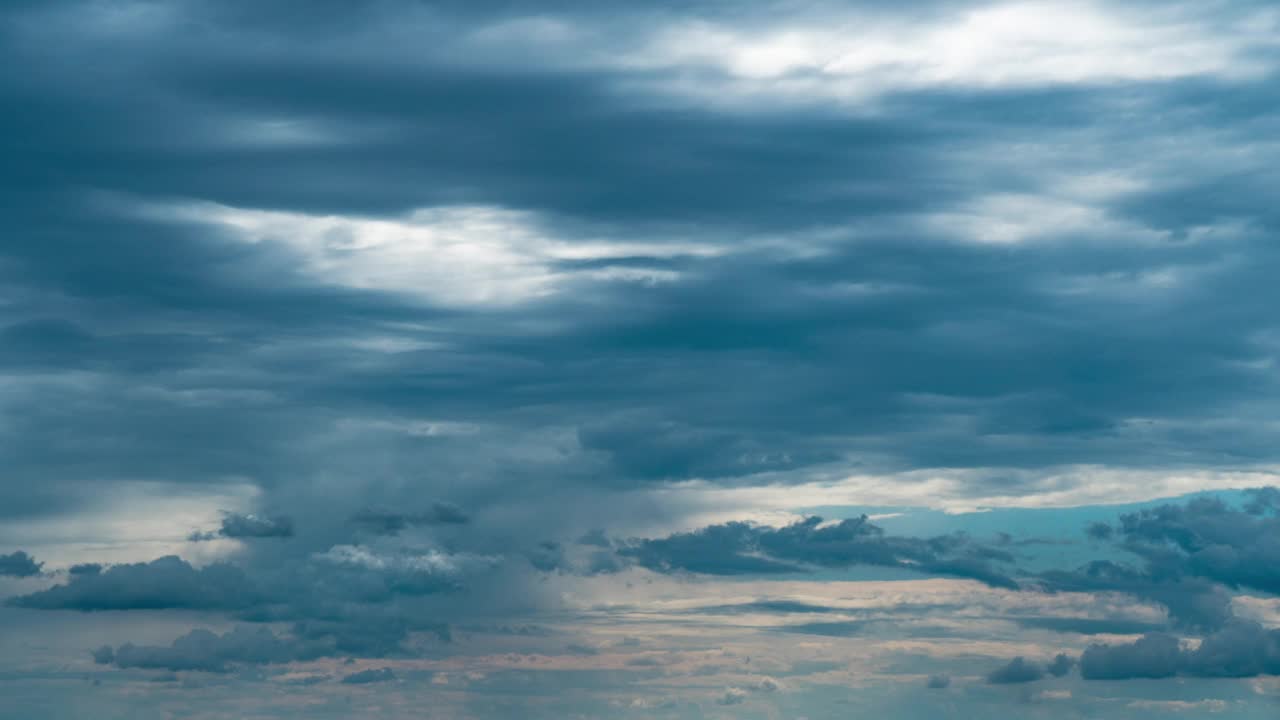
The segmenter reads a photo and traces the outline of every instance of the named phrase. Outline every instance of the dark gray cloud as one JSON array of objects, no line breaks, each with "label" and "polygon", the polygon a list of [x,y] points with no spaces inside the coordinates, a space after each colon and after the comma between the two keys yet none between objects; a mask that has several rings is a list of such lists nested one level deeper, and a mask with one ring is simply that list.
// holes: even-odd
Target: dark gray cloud
[{"label": "dark gray cloud", "polygon": [[928,677],[926,683],[926,687],[930,689],[945,689],[950,686],[951,682],[950,676],[943,674],[936,674]]},{"label": "dark gray cloud", "polygon": [[660,572],[684,571],[714,575],[765,574],[808,572],[816,568],[847,568],[862,565],[906,569],[922,573],[971,578],[996,587],[1015,588],[1019,586],[998,564],[1012,562],[1012,555],[984,546],[963,535],[940,536],[926,539],[888,535],[863,517],[824,525],[821,517],[814,517],[780,528],[770,528],[737,521],[658,539],[638,540],[619,550],[619,554],[643,567]]},{"label": "dark gray cloud", "polygon": [[344,676],[340,681],[345,684],[365,684],[387,682],[395,680],[395,673],[389,668],[383,668],[371,669],[357,672]]},{"label": "dark gray cloud", "polygon": [[1050,571],[1041,576],[1052,589],[1091,591],[1110,590],[1126,592],[1164,604],[1175,622],[1191,628],[1215,630],[1232,618],[1229,590],[1246,589],[1275,594],[1280,591],[1280,516],[1268,501],[1273,495],[1274,488],[1253,489],[1244,509],[1231,507],[1219,498],[1197,497],[1181,505],[1167,504],[1123,515],[1112,534],[1120,547],[1142,559],[1141,567],[1108,560],[1095,561],[1077,571]]},{"label": "dark gray cloud", "polygon": [[66,583],[33,593],[8,599],[7,604],[32,609],[104,610],[155,609],[209,609],[232,610],[247,608],[262,597],[240,568],[229,564],[217,563],[198,569],[175,556],[166,556],[148,563],[114,565],[99,573],[79,573],[72,575]]},{"label": "dark gray cloud", "polygon": [[1061,633],[1075,633],[1088,635],[1105,634],[1139,634],[1151,632],[1161,629],[1162,624],[1119,618],[1085,618],[1063,617],[1034,617],[1030,618],[1017,618],[1016,622],[1022,627],[1048,630]]},{"label": "dark gray cloud", "polygon": [[105,646],[92,652],[96,664],[112,664],[121,668],[162,669],[176,671],[226,672],[236,665],[278,664],[299,660],[308,660],[335,653],[333,646],[278,636],[269,629],[241,626],[220,635],[205,629],[196,629],[176,639],[168,646],[139,646],[128,642],[116,648]]},{"label": "dark gray cloud", "polygon": [[1059,653],[1046,667],[1046,671],[1054,677],[1062,677],[1068,674],[1072,668],[1076,665],[1077,660],[1065,654]]},{"label": "dark gray cloud", "polygon": [[839,612],[842,608],[788,600],[762,600],[752,602],[712,606],[699,609],[697,612],[717,614],[723,613],[728,614],[759,613],[805,614]]},{"label": "dark gray cloud", "polygon": [[1131,644],[1123,645],[1092,645],[1086,649],[1081,658],[1081,675],[1087,679],[1161,678],[1174,676],[1178,671],[1182,656],[1178,638],[1164,634],[1148,634]]},{"label": "dark gray cloud", "polygon": [[1233,509],[1217,498],[1199,498],[1182,505],[1167,505],[1122,516],[1119,529],[1129,550],[1143,557],[1155,572],[1167,575],[1182,574],[1205,578],[1233,588],[1246,588],[1280,595],[1280,515],[1268,502],[1276,488],[1268,488],[1268,492],[1254,492],[1254,503],[1244,510]]},{"label": "dark gray cloud", "polygon": [[294,533],[292,519],[283,516],[263,517],[230,513],[223,518],[219,532],[225,537],[234,538],[291,537]]},{"label": "dark gray cloud", "polygon": [[21,577],[30,577],[40,574],[43,563],[38,562],[25,552],[20,550],[4,555],[0,555],[0,576]]},{"label": "dark gray cloud", "polygon": [[192,541],[205,541],[220,537],[233,538],[288,538],[294,535],[293,520],[285,516],[262,517],[229,512],[224,514],[219,529],[213,532],[204,532],[196,531],[187,537]]},{"label": "dark gray cloud", "polygon": [[408,527],[439,525],[455,525],[469,523],[470,517],[454,504],[439,502],[432,504],[428,510],[416,513],[406,513],[383,509],[366,508],[352,515],[351,521],[362,529],[375,534],[394,535]]},{"label": "dark gray cloud", "polygon": [[1090,539],[1097,540],[1107,540],[1111,539],[1114,533],[1112,526],[1106,523],[1098,522],[1090,524],[1086,529],[1086,533]]},{"label": "dark gray cloud", "polygon": [[[438,555],[399,554],[382,557],[365,549],[342,546],[322,556],[304,560],[285,559],[282,565],[251,565],[246,568],[221,562],[197,568],[172,555],[147,563],[112,565],[101,571],[72,573],[66,582],[47,589],[6,599],[9,606],[41,610],[207,610],[224,612],[240,620],[254,623],[291,622],[294,645],[315,653],[322,647],[351,655],[375,657],[404,654],[406,641],[415,633],[430,635],[445,643],[450,639],[449,624],[439,616],[442,605],[431,600],[446,597],[458,590],[467,576],[461,560]],[[209,639],[202,634],[178,649],[188,649]],[[146,657],[168,657],[177,651],[148,651]],[[116,662],[132,657],[122,647],[115,650]],[[239,630],[229,641],[242,641],[249,630]]]},{"label": "dark gray cloud", "polygon": [[1261,675],[1280,675],[1280,630],[1269,630],[1252,621],[1234,620],[1220,630],[1204,637],[1195,649],[1187,649],[1174,637],[1162,634],[1148,634],[1131,644],[1113,645],[1091,645],[1083,654],[1080,661],[1081,674],[1087,679],[1110,680],[1137,678],[1161,678],[1182,675],[1197,677],[1251,677]]},{"label": "dark gray cloud", "polygon": [[1045,667],[1040,664],[1026,660],[1020,656],[1015,658],[1005,665],[989,673],[986,681],[991,684],[1018,684],[1032,682],[1042,679],[1046,673]]}]

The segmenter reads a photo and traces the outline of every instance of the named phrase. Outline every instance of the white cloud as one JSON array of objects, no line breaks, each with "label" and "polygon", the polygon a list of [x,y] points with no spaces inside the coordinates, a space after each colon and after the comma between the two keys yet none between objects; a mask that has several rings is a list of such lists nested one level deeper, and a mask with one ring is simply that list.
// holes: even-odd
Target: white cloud
[{"label": "white cloud", "polygon": [[[378,218],[348,215],[316,215],[294,212],[240,208],[205,202],[172,203],[139,206],[139,213],[151,219],[202,223],[217,227],[244,243],[275,245],[296,255],[299,272],[319,280],[347,287],[401,293],[448,305],[512,305],[550,295],[572,280],[661,282],[678,279],[678,274],[670,270],[609,266],[607,260],[638,257],[665,258],[684,256],[707,257],[728,251],[725,247],[699,243],[624,241],[566,236],[552,232],[536,214],[492,206],[465,205],[422,208],[400,217]],[[559,261],[607,261],[583,272],[564,269]]]},{"label": "white cloud", "polygon": [[1228,707],[1228,702],[1218,699],[1206,699],[1197,701],[1190,701],[1170,700],[1166,701],[1154,700],[1135,700],[1128,703],[1127,707],[1138,709],[1166,712],[1200,712],[1219,713],[1225,711]]},{"label": "white cloud", "polygon": [[[1226,471],[1140,470],[1119,469],[1093,465],[1077,465],[1031,470],[1005,468],[933,469],[887,474],[848,475],[829,479],[755,486],[728,488],[704,482],[691,482],[654,492],[657,497],[669,499],[673,506],[685,509],[681,528],[690,529],[714,520],[747,518],[764,524],[781,525],[794,520],[794,509],[824,506],[890,506],[928,508],[958,513],[997,508],[1059,508],[1134,503],[1211,490],[1245,489],[1273,484],[1277,468],[1263,467]],[[1017,483],[990,485],[983,482],[994,476],[1018,479]],[[995,489],[1010,486],[1018,488],[1016,494],[1004,494]]]},{"label": "white cloud", "polygon": [[711,68],[721,71],[729,80],[683,78],[677,89],[707,97],[767,94],[804,99],[862,100],[890,91],[940,87],[994,88],[1175,79],[1196,76],[1215,76],[1229,79],[1256,76],[1267,69],[1250,51],[1275,45],[1276,12],[1268,11],[1245,17],[1218,17],[1178,7],[1127,9],[1091,2],[1017,2],[993,4],[931,18],[826,12],[814,17],[787,18],[766,27],[742,27],[700,20],[680,22],[661,28],[641,50],[625,56],[621,64],[639,69]]}]

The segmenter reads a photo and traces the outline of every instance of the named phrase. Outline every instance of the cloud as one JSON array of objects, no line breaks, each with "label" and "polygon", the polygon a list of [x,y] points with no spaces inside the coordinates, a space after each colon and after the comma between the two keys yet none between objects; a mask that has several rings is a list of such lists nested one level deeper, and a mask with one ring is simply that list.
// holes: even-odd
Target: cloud
[{"label": "cloud", "polygon": [[1029,662],[1020,656],[1015,658],[1005,665],[989,673],[986,681],[991,684],[1018,684],[1032,682],[1042,679],[1045,675],[1045,667],[1037,663]]},{"label": "cloud", "polygon": [[[266,4],[240,1],[159,3],[8,3],[0,27],[0,90],[24,111],[0,116],[7,238],[0,251],[0,540],[72,572],[10,602],[48,609],[195,609],[291,629],[281,639],[371,656],[420,653],[452,625],[539,624],[548,608],[624,613],[613,604],[704,588],[911,573],[1057,591],[1002,602],[1089,605],[1089,621],[991,610],[977,588],[947,627],[971,621],[994,657],[1050,658],[1026,644],[1051,633],[1158,633],[1165,625],[1128,623],[1134,601],[1167,605],[1172,630],[1214,635],[1230,625],[1232,593],[1275,594],[1275,495],[1259,492],[1239,514],[1187,505],[1093,528],[1089,543],[1045,549],[942,533],[924,513],[871,523],[806,520],[783,528],[744,523],[906,504],[959,509],[1114,502],[1262,482],[1275,471],[1277,251],[1274,16],[1266,4],[863,3],[545,3],[534,17],[514,3]],[[845,604],[822,593],[745,592],[717,598],[745,645],[771,613],[814,613]],[[919,627],[845,613],[792,631],[861,636],[804,652],[823,656],[852,643],[876,658],[888,636],[917,635]],[[608,714],[596,694],[559,691],[542,706],[513,690],[504,698],[558,717]],[[717,613],[683,612],[687,636],[652,634],[652,653],[686,642],[718,645]],[[482,680],[453,670],[438,680],[476,685],[474,706],[441,713],[513,714]],[[163,645],[129,651],[136,662],[182,659]],[[1072,572],[1040,574],[1052,560],[1098,561]],[[754,671],[787,651],[750,648]],[[189,530],[247,542],[182,543]],[[556,626],[594,648],[610,639]]]},{"label": "cloud", "polygon": [[1057,654],[1054,658],[1046,667],[1046,671],[1051,675],[1055,677],[1062,677],[1068,674],[1072,668],[1076,665],[1077,660],[1064,654]]},{"label": "cloud", "polygon": [[1117,618],[1036,617],[1015,619],[1020,626],[1027,628],[1048,630],[1060,633],[1075,633],[1088,635],[1107,634],[1142,634],[1160,629],[1161,624],[1146,621]]},{"label": "cloud", "polygon": [[187,538],[192,541],[212,540],[218,537],[233,538],[287,538],[295,535],[292,518],[284,516],[263,517],[224,512],[220,528],[215,532],[194,532]]},{"label": "cloud", "polygon": [[734,688],[727,688],[721,696],[716,699],[716,703],[720,705],[727,706],[738,705],[743,703],[748,698],[748,692],[740,688],[732,687]]},{"label": "cloud", "polygon": [[365,684],[387,682],[395,680],[395,675],[391,668],[383,668],[371,669],[355,672],[343,677],[340,682],[346,684]]},{"label": "cloud", "polygon": [[1125,547],[1143,557],[1155,572],[1185,574],[1202,577],[1235,588],[1249,588],[1280,595],[1280,516],[1270,504],[1271,494],[1255,490],[1254,499],[1247,510],[1237,510],[1214,498],[1197,498],[1181,506],[1167,505],[1122,516],[1120,520],[1120,531],[1125,541]]},{"label": "cloud", "polygon": [[454,504],[438,502],[433,504],[427,511],[416,513],[405,513],[381,509],[366,508],[351,516],[351,522],[362,529],[375,534],[394,535],[408,527],[439,525],[458,525],[470,522],[470,517]]},{"label": "cloud", "polygon": [[929,689],[945,689],[950,686],[951,682],[950,676],[943,674],[929,675],[925,685]]},{"label": "cloud", "polygon": [[863,517],[825,524],[821,517],[811,517],[779,529],[733,521],[663,538],[634,541],[617,552],[641,566],[659,572],[685,571],[715,575],[803,573],[818,568],[845,568],[863,565],[908,569],[919,572],[975,579],[995,587],[1016,588],[1018,584],[992,564],[1012,561],[1012,556],[957,535],[925,539],[890,536]]},{"label": "cloud", "polygon": [[33,593],[8,599],[7,604],[18,607],[38,609],[105,610],[167,609],[209,609],[234,610],[249,607],[259,600],[261,595],[241,569],[228,564],[217,563],[198,569],[175,556],[167,556],[147,563],[114,565],[99,573],[80,573],[72,575],[67,582]]},{"label": "cloud", "polygon": [[225,516],[221,522],[220,534],[226,537],[235,538],[291,537],[293,533],[293,523],[291,519],[283,516],[265,517],[260,517],[252,515],[241,515],[232,513]]},{"label": "cloud", "polygon": [[1195,677],[1249,677],[1280,674],[1280,630],[1269,630],[1254,622],[1234,619],[1221,629],[1203,638],[1195,649],[1186,648],[1173,636],[1162,634],[1148,634],[1130,644],[1108,645],[1096,644],[1089,646],[1081,657],[1080,666],[1082,677],[1095,680],[1113,680],[1135,678],[1162,678],[1180,675]]},{"label": "cloud", "polygon": [[173,671],[227,672],[234,665],[278,664],[299,660],[308,660],[334,653],[332,646],[276,636],[270,629],[241,626],[221,635],[202,629],[196,629],[176,639],[168,646],[139,646],[128,642],[116,648],[105,646],[92,652],[96,664],[113,664],[121,668],[162,669]]},{"label": "cloud", "polygon": [[1075,571],[1050,571],[1041,575],[1050,589],[1077,590],[1117,590],[1162,603],[1176,622],[1189,628],[1215,630],[1231,619],[1230,595],[1226,589],[1251,589],[1276,594],[1280,589],[1280,517],[1269,503],[1272,488],[1250,490],[1245,509],[1235,509],[1216,497],[1198,497],[1181,504],[1164,504],[1121,516],[1113,538],[1120,548],[1141,558],[1141,567],[1105,560],[1095,561]]},{"label": "cloud", "polygon": [[16,551],[6,555],[0,555],[0,576],[21,577],[30,577],[40,574],[43,563],[36,562],[30,555],[23,551]]},{"label": "cloud", "polygon": [[[1207,75],[1234,77],[1260,71],[1265,65],[1249,62],[1253,51],[1267,44],[1261,32],[1223,38],[1229,27],[1207,23],[1183,13],[1159,17],[1102,3],[1025,2],[965,5],[947,11],[912,15],[909,23],[898,24],[871,10],[826,13],[817,18],[757,26],[692,20],[661,28],[649,45],[626,60],[646,68],[714,68],[711,78],[695,86],[698,98],[715,103],[714,92],[743,94],[748,99],[866,102],[869,96],[931,86],[981,88],[1148,81]],[[1274,19],[1259,13],[1256,21],[1268,25]]]}]

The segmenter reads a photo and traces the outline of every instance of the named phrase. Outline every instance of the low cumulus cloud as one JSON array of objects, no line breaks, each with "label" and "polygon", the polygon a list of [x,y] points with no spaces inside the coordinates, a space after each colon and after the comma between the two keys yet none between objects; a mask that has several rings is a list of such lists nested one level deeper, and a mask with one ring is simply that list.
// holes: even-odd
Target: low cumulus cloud
[{"label": "low cumulus cloud", "polygon": [[826,524],[821,517],[810,517],[779,529],[742,522],[731,522],[657,539],[637,540],[622,548],[617,553],[638,565],[654,571],[666,573],[682,571],[713,575],[768,574],[807,572],[819,568],[845,568],[864,565],[905,569],[923,573],[973,579],[995,587],[1017,589],[1018,585],[1001,566],[1014,560],[1009,553],[980,544],[961,534],[923,538],[890,536],[864,516]]},{"label": "low cumulus cloud", "polygon": [[274,664],[313,659],[337,652],[332,645],[309,640],[278,636],[267,628],[241,626],[220,635],[205,629],[196,629],[176,639],[169,646],[142,646],[126,643],[116,648],[104,646],[92,652],[95,663],[112,665],[121,668],[162,669],[172,671],[200,671],[222,673],[237,665],[251,665]]},{"label": "low cumulus cloud", "polygon": [[260,538],[288,538],[294,536],[294,525],[292,519],[286,516],[277,516],[263,517],[250,514],[224,513],[220,526],[217,531],[195,532],[188,536],[189,541],[203,541],[212,540],[220,537],[237,539]]},{"label": "low cumulus cloud", "polygon": [[28,577],[35,576],[40,574],[43,563],[38,562],[24,551],[19,550],[5,555],[0,555],[0,576],[19,577]]},{"label": "low cumulus cloud", "polygon": [[1048,663],[1041,663],[1028,660],[1021,656],[1016,657],[1005,665],[1000,667],[988,674],[987,679],[988,684],[1019,684],[1033,682],[1040,680],[1047,676],[1060,677],[1066,676],[1076,664],[1076,660],[1065,654],[1058,654]]},{"label": "low cumulus cloud", "polygon": [[[51,588],[6,599],[9,606],[43,610],[197,610],[218,611],[245,622],[292,622],[292,647],[302,654],[318,652],[317,648],[331,648],[354,655],[376,657],[404,653],[405,642],[415,633],[426,633],[446,642],[450,639],[449,625],[420,602],[429,596],[456,592],[470,574],[487,572],[492,559],[430,551],[377,552],[360,546],[339,545],[323,553],[277,565],[241,567],[227,563],[215,563],[198,568],[173,555],[146,563],[122,564],[102,568],[88,565]],[[146,658],[179,658],[192,651],[206,649],[216,658],[246,646],[249,636],[240,631],[213,644],[208,635],[195,635],[171,649],[114,650],[115,664],[152,662]],[[258,634],[252,648],[285,647]]]},{"label": "low cumulus cloud", "polygon": [[1261,675],[1280,675],[1280,629],[1267,629],[1255,622],[1237,619],[1201,639],[1198,646],[1190,649],[1173,636],[1165,634],[1148,634],[1129,644],[1095,644],[1088,647],[1081,657],[1080,668],[1082,677],[1093,680],[1116,680],[1138,678],[1164,678],[1176,676],[1203,677],[1253,677]]},{"label": "low cumulus cloud", "polygon": [[367,684],[387,682],[395,680],[396,677],[391,668],[385,668],[370,669],[349,674],[343,677],[340,682],[344,684]]},{"label": "low cumulus cloud", "polygon": [[1109,539],[1119,548],[1139,558],[1140,566],[1113,560],[1098,560],[1072,571],[1049,571],[1039,575],[1046,588],[1055,590],[1123,592],[1163,604],[1176,624],[1190,629],[1209,630],[1219,628],[1232,619],[1231,591],[1244,589],[1273,594],[1280,592],[1280,524],[1275,487],[1250,490],[1249,498],[1242,508],[1233,507],[1215,497],[1198,497],[1181,504],[1166,504],[1121,516],[1117,525],[1097,524],[1090,526],[1090,535],[1098,539]]},{"label": "low cumulus cloud", "polygon": [[1045,675],[1044,666],[1027,660],[1020,656],[1014,658],[1007,664],[989,673],[986,681],[991,684],[1018,684],[1032,682],[1042,679]]},{"label": "low cumulus cloud", "polygon": [[71,575],[68,581],[40,591],[8,599],[7,605],[37,609],[104,610],[157,609],[235,610],[250,607],[261,595],[239,567],[225,563],[216,563],[198,569],[176,556],[167,556],[147,563],[112,565],[104,571],[82,572]]}]

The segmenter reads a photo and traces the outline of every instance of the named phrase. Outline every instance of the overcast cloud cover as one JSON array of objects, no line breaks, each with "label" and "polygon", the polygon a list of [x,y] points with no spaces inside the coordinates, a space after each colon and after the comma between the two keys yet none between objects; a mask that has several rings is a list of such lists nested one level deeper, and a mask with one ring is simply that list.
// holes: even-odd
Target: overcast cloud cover
[{"label": "overcast cloud cover", "polygon": [[594,2],[12,0],[0,6],[0,718],[604,718],[1275,717],[1280,710],[1280,283],[1280,8],[1255,1]]}]

